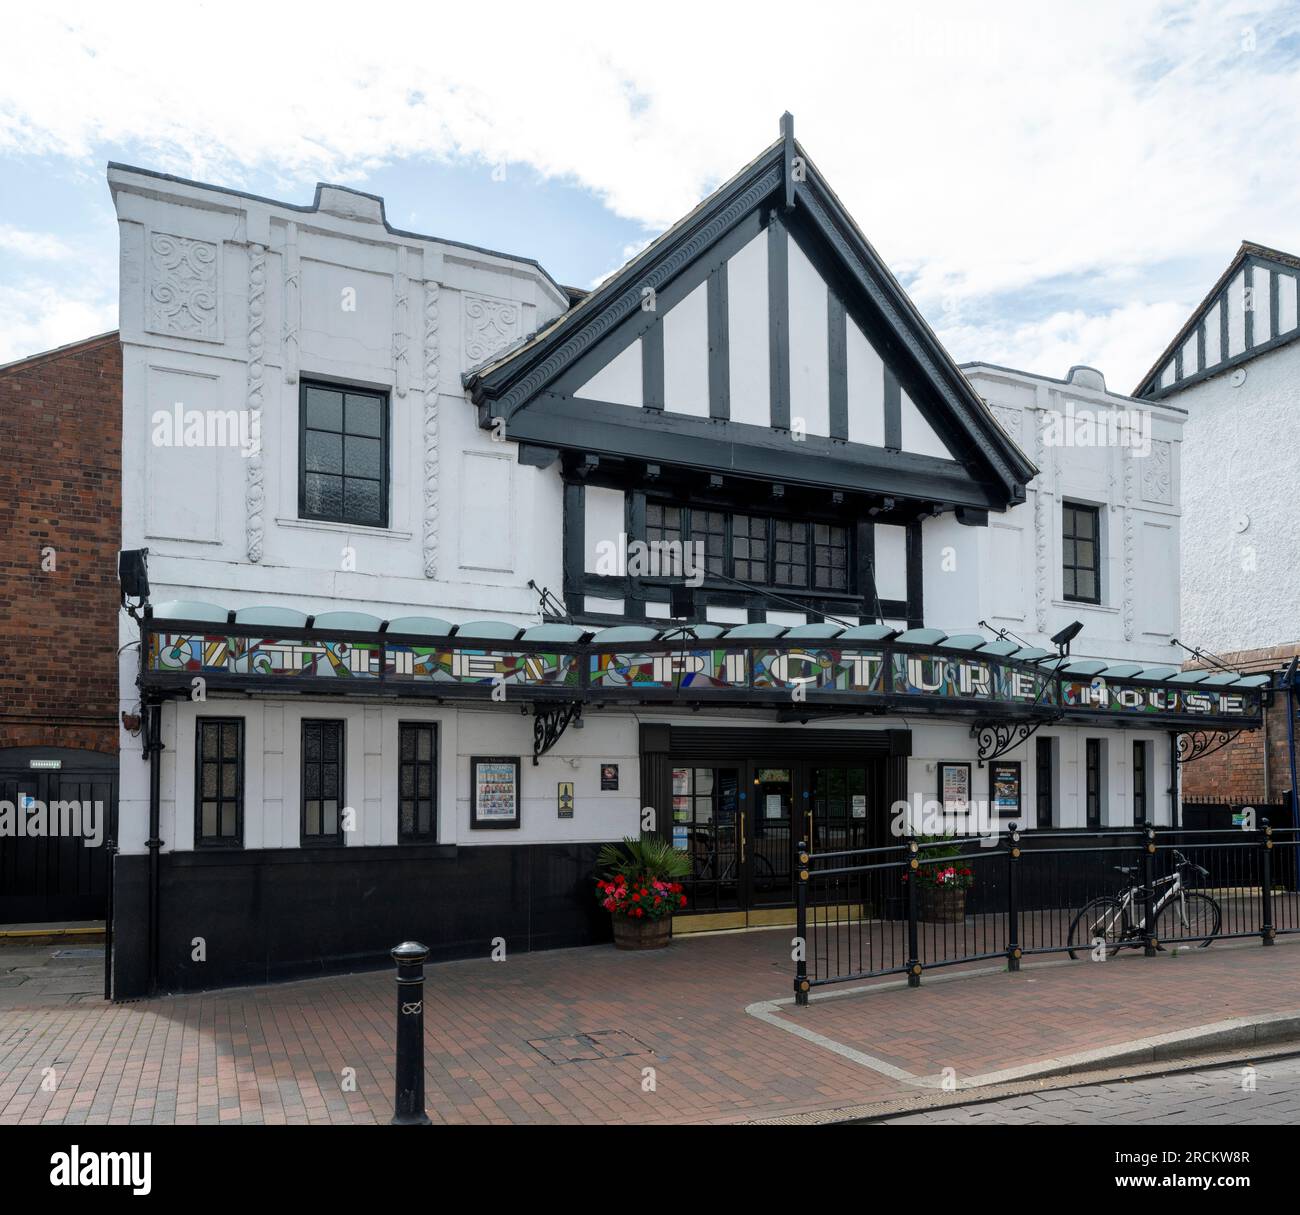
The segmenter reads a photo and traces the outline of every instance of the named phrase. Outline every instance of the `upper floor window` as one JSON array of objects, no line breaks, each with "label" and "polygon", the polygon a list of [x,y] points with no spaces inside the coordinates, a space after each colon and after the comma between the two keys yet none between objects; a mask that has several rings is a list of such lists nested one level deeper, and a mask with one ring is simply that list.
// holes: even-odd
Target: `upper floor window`
[{"label": "upper floor window", "polygon": [[1063,595],[1066,600],[1101,603],[1101,574],[1099,532],[1100,514],[1099,507],[1068,503],[1063,503]]},{"label": "upper floor window", "polygon": [[379,528],[388,526],[388,394],[367,390],[303,382],[300,391],[299,517]]},{"label": "upper floor window", "polygon": [[682,507],[650,502],[646,506],[646,541],[687,539],[700,546],[694,551],[703,556],[706,573],[756,584],[788,589],[851,592],[849,528],[844,525],[693,507]]}]

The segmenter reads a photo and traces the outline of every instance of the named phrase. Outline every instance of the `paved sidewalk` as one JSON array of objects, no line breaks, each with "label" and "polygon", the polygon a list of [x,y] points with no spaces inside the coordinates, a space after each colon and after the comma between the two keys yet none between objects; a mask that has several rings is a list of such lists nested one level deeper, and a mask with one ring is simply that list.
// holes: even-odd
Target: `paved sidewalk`
[{"label": "paved sidewalk", "polygon": [[1263,1061],[1251,1066],[1214,1067],[1134,1080],[1057,1089],[883,1120],[890,1125],[922,1125],[1089,1124],[1108,1123],[1168,1125],[1293,1125],[1300,1120],[1300,1057]]},{"label": "paved sidewalk", "polygon": [[[865,1105],[904,1108],[929,1091],[921,1085],[950,1067],[960,1084],[978,1075],[1234,1018],[1300,1013],[1300,940],[1265,949],[1254,943],[1167,955],[1027,967],[1021,972],[927,978],[917,991],[889,983],[814,1001],[807,1010],[781,1005],[765,1019],[745,1010],[790,994],[789,929],[680,938],[664,953],[624,953],[600,947],[431,966],[426,989],[427,1107],[436,1123],[704,1123],[819,1117]],[[49,992],[0,1008],[0,1123],[386,1122],[391,1112],[395,985],[390,971],[110,1006],[86,993]]]}]

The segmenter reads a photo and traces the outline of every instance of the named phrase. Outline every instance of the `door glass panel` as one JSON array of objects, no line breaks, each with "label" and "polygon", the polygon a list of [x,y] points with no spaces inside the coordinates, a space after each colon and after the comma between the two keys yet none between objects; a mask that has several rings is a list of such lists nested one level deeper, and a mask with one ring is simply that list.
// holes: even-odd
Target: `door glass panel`
[{"label": "door glass panel", "polygon": [[789,768],[758,768],[755,774],[754,786],[755,800],[746,847],[745,863],[748,869],[750,905],[757,906],[791,902],[793,807],[794,782]]},{"label": "door glass panel", "polygon": [[673,773],[673,840],[676,847],[689,855],[692,872],[685,882],[689,911],[733,910],[739,906],[739,873],[738,854],[739,768],[674,768]]}]

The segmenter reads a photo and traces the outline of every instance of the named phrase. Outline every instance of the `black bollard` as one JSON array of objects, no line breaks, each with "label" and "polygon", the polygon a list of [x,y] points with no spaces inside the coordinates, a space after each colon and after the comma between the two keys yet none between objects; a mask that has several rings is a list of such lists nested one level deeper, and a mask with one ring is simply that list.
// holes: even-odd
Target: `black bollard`
[{"label": "black bollard", "polygon": [[394,1113],[391,1125],[430,1125],[430,1120],[424,1108],[423,966],[429,952],[427,947],[415,941],[406,941],[391,950],[391,955],[397,965],[397,1020]]}]

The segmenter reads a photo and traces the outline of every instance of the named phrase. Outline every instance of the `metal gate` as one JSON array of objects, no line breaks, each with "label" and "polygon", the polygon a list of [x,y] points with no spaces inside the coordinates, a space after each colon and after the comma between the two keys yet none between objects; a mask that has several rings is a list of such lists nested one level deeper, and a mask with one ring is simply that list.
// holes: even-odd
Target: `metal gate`
[{"label": "metal gate", "polygon": [[[107,906],[109,850],[117,819],[118,764],[115,756],[63,748],[17,748],[0,751],[0,800],[5,812],[0,838],[0,924],[105,919]],[[26,829],[35,822],[40,828]]]}]

